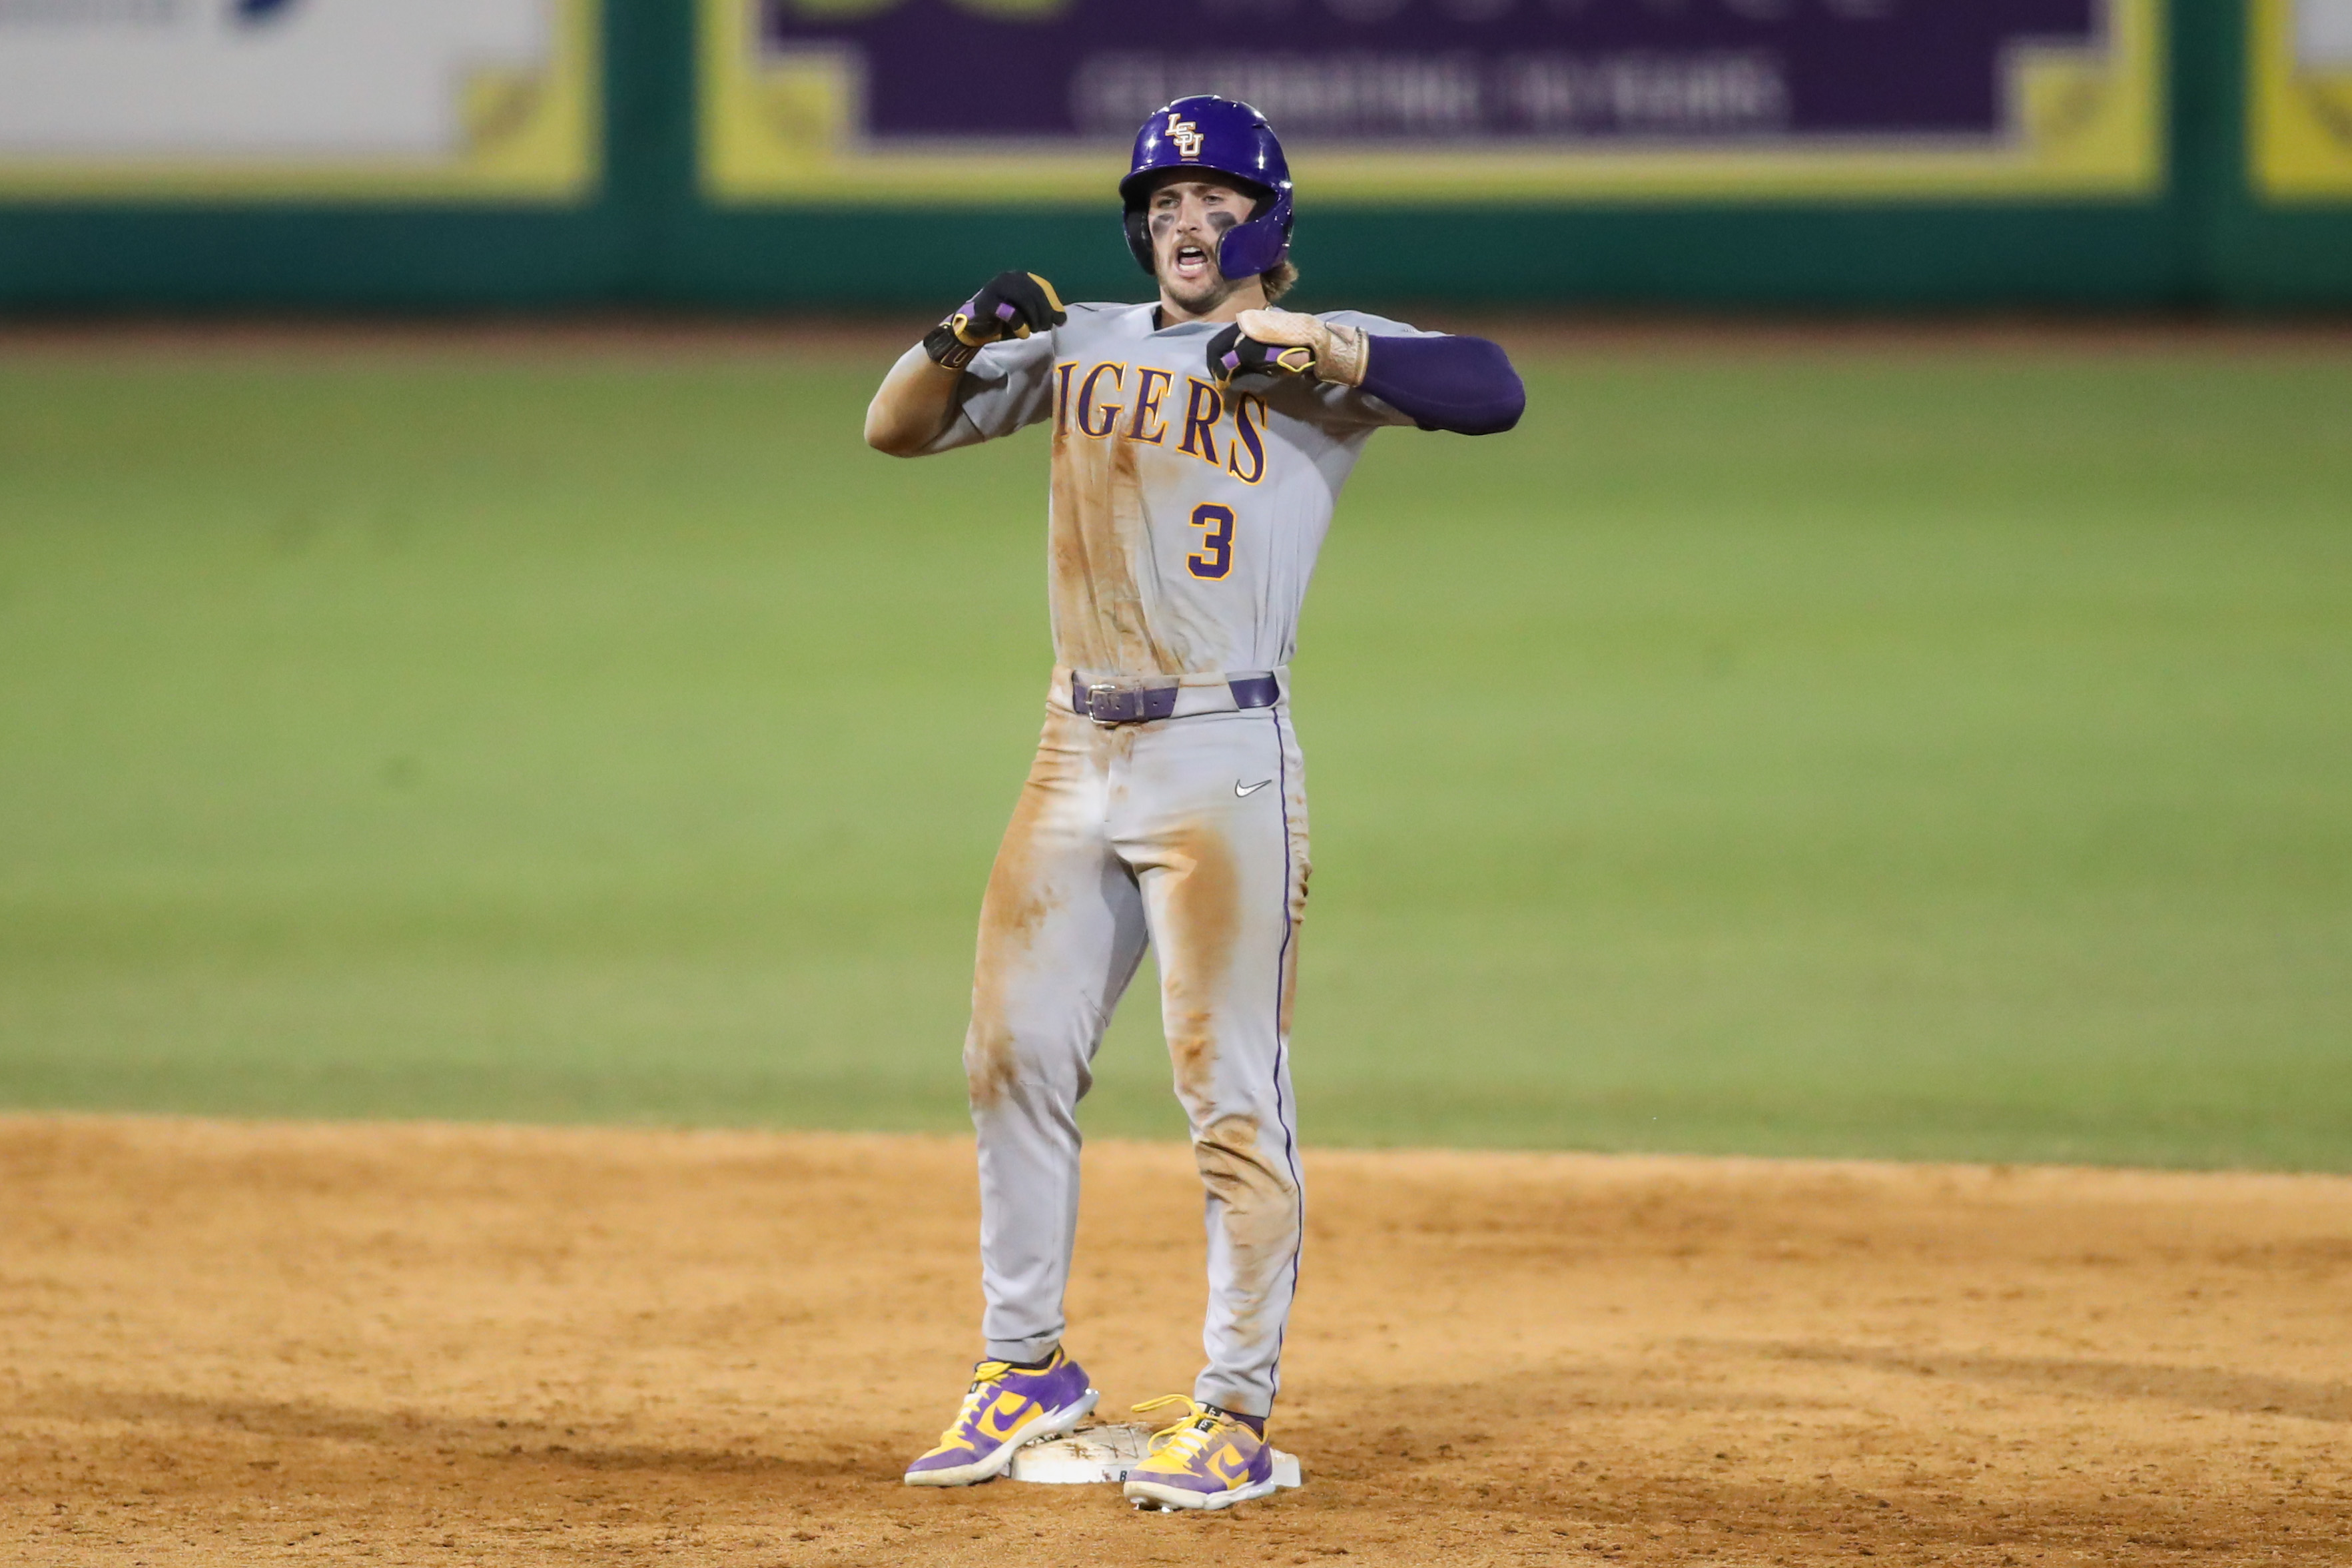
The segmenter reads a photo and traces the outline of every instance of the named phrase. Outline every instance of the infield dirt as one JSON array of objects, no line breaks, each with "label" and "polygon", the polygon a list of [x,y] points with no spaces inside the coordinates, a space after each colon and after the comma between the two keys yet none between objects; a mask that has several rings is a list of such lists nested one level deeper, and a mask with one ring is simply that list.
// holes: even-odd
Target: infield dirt
[{"label": "infield dirt", "polygon": [[[1306,1489],[1210,1518],[1134,1515],[1108,1487],[912,1490],[896,1478],[950,1413],[975,1345],[974,1216],[968,1143],[948,1139],[10,1117],[0,1132],[0,1546],[29,1563],[613,1562],[664,1557],[702,1563],[2352,1563],[2352,1178],[1538,1155],[1324,1152],[1309,1157],[1310,1247],[1275,1433],[1306,1462]],[[1182,1147],[1102,1143],[1090,1150],[1071,1342],[1116,1415],[1127,1403],[1190,1386],[1202,1304],[1198,1183]]]}]

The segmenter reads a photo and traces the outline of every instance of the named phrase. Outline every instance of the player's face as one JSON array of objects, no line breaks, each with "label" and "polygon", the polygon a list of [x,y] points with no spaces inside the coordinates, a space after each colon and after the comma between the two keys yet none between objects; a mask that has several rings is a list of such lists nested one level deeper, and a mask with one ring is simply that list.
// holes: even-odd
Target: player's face
[{"label": "player's face", "polygon": [[1158,279],[1165,300],[1197,317],[1214,311],[1233,296],[1238,283],[1223,276],[1217,262],[1219,243],[1225,232],[1247,219],[1255,206],[1253,197],[1234,186],[1213,179],[1186,179],[1180,175],[1165,181],[1153,191],[1147,209]]}]

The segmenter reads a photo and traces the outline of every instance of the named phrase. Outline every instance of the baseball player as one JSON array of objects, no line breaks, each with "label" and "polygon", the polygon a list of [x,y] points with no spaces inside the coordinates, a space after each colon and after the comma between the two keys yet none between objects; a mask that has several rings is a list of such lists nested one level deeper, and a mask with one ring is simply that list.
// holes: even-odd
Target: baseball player
[{"label": "baseball player", "polygon": [[1299,1259],[1303,1206],[1286,1042],[1309,866],[1303,765],[1288,711],[1290,661],[1301,604],[1340,488],[1372,431],[1391,424],[1487,435],[1516,425],[1525,394],[1503,351],[1482,339],[1430,333],[1362,312],[1293,313],[1275,307],[1291,283],[1292,180],[1266,121],[1245,104],[1200,95],[1172,101],[1143,125],[1120,190],[1132,254],[1159,286],[1152,304],[1065,304],[1043,277],[1008,270],[983,288],[893,365],[866,414],[868,444],[899,457],[934,454],[1047,424],[1052,446],[1047,574],[1055,658],[1041,742],[985,889],[964,1063],[978,1143],[985,1349],[953,1422],[904,1477],[912,1485],[966,1486],[1001,1474],[1022,1444],[1067,1433],[1099,1398],[1062,1343],[1081,1171],[1076,1109],[1108,1023],[1149,944],[1159,953],[1164,1027],[1207,1201],[1207,1363],[1192,1390],[1135,1407],[1181,1406],[1124,1490],[1141,1506],[1218,1510],[1275,1489],[1265,1433]]}]

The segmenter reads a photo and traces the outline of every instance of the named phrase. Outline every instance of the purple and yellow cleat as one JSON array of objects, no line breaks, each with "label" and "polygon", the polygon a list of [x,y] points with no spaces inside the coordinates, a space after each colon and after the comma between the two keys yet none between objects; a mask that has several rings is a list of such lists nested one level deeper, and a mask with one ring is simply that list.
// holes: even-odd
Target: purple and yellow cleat
[{"label": "purple and yellow cleat", "polygon": [[1276,1489],[1273,1451],[1261,1436],[1232,1415],[1183,1395],[1171,1395],[1133,1406],[1139,1413],[1181,1403],[1186,1415],[1153,1434],[1150,1457],[1130,1473],[1124,1485],[1124,1496],[1139,1507],[1194,1510],[1217,1510],[1271,1494]]},{"label": "purple and yellow cleat", "polygon": [[1042,1369],[1024,1369],[1003,1361],[982,1361],[954,1419],[941,1435],[939,1445],[911,1464],[903,1477],[908,1485],[965,1486],[990,1480],[1008,1468],[1015,1452],[1027,1443],[1065,1436],[1095,1406],[1099,1398],[1081,1368],[1058,1349]]}]

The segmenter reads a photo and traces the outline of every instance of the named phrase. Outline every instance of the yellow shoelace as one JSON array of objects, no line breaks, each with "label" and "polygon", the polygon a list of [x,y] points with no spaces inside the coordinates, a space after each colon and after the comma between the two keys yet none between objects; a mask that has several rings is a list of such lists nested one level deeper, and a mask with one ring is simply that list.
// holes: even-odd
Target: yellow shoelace
[{"label": "yellow shoelace", "polygon": [[975,1418],[982,1403],[994,1396],[997,1383],[1011,1371],[1010,1363],[1002,1362],[983,1362],[975,1367],[974,1379],[960,1405],[956,1415],[942,1432],[934,1451],[952,1446],[958,1442],[966,1424]]},{"label": "yellow shoelace", "polygon": [[[1171,1458],[1191,1463],[1230,1419],[1189,1396],[1179,1394],[1161,1397],[1130,1406],[1135,1413],[1145,1413],[1173,1405],[1184,1405],[1185,1413],[1170,1425],[1152,1432],[1150,1449],[1152,1459]],[[1203,1416],[1213,1418],[1205,1427],[1199,1424]]]}]

